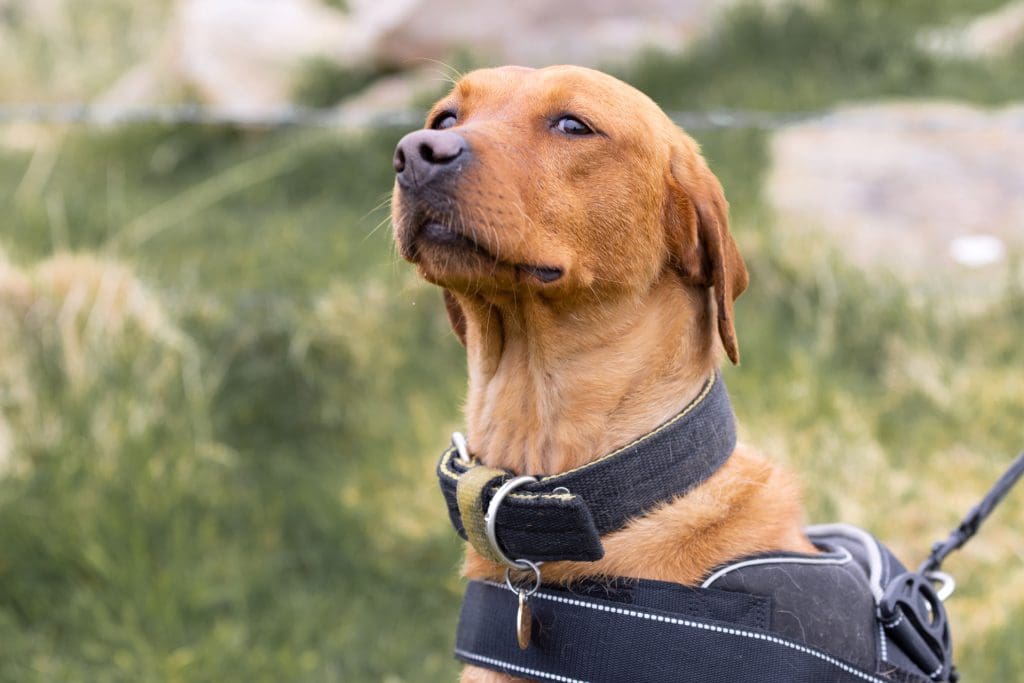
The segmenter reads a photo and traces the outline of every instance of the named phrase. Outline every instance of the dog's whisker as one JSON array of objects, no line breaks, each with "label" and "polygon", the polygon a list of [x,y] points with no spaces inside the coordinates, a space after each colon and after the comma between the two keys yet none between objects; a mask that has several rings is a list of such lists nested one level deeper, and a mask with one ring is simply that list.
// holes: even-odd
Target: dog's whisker
[{"label": "dog's whisker", "polygon": [[439,73],[445,83],[447,82],[454,86],[464,75],[458,68],[441,60],[425,57],[421,57],[417,61],[428,62],[441,67],[447,71]]},{"label": "dog's whisker", "polygon": [[383,218],[364,236],[360,242],[362,244],[369,240],[379,229],[385,225],[390,225],[392,220],[390,215]]}]

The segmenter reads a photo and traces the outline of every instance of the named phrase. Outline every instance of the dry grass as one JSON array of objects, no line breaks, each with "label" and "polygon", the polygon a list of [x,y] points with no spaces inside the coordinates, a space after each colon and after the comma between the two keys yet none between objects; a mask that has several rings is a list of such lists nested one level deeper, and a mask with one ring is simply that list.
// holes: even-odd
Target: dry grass
[{"label": "dry grass", "polygon": [[149,0],[142,2],[127,0],[95,0],[85,3],[68,0],[6,0],[0,3],[0,92],[4,93],[1,99],[8,102],[46,102],[87,101],[101,94],[134,65],[152,54],[154,46],[160,44],[171,17],[171,0]]}]

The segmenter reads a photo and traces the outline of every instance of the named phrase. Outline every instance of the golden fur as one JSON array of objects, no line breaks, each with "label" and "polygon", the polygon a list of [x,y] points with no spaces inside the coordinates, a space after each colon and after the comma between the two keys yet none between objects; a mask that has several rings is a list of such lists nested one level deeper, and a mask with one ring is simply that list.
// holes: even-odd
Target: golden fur
[{"label": "golden fur", "polygon": [[[427,124],[446,111],[457,116],[452,131],[466,138],[473,155],[452,190],[453,211],[430,215],[468,237],[480,250],[420,240],[419,210],[396,184],[393,215],[397,245],[425,279],[443,287],[451,323],[468,350],[469,388],[466,412],[470,450],[485,465],[533,475],[556,473],[582,465],[654,429],[692,399],[724,353],[736,363],[740,354],[732,320],[732,303],[747,285],[747,273],[728,228],[726,197],[692,141],[646,96],[614,78],[589,69],[561,66],[538,70],[510,67],[471,72],[431,110]],[[606,555],[598,562],[556,562],[543,565],[545,582],[568,581],[581,576],[629,576],[693,584],[714,566],[736,556],[773,549],[813,551],[801,530],[798,489],[789,475],[742,444],[718,473],[698,488],[603,539]],[[499,578],[503,570],[468,547],[464,572],[470,578]],[[594,135],[569,136],[552,123],[570,114],[596,131]],[[467,666],[462,681],[511,681],[515,678]],[[562,275],[552,283],[530,275],[533,267],[557,268]]]}]

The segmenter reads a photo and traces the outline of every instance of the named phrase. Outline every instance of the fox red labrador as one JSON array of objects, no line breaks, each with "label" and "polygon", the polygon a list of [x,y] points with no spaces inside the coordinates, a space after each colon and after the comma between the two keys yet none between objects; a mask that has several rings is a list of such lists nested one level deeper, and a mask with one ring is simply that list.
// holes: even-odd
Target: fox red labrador
[{"label": "fox red labrador", "polygon": [[[740,360],[732,303],[748,285],[748,273],[729,228],[728,203],[696,144],[647,96],[611,76],[581,67],[558,66],[542,69],[513,67],[479,70],[466,75],[429,113],[426,127],[403,138],[395,152],[394,233],[402,257],[415,264],[422,278],[441,287],[452,327],[468,351],[469,383],[466,413],[470,451],[482,465],[535,476],[571,471],[656,429],[696,396],[724,357]],[[582,577],[625,576],[692,584],[730,558],[768,550],[815,551],[802,531],[798,488],[789,474],[751,448],[740,444],[721,467],[699,486],[602,537],[604,556],[595,561],[546,562],[542,568],[544,583],[568,582]],[[466,577],[501,580],[504,568],[469,546],[464,569]],[[510,681],[509,676],[468,665],[463,681]]]}]

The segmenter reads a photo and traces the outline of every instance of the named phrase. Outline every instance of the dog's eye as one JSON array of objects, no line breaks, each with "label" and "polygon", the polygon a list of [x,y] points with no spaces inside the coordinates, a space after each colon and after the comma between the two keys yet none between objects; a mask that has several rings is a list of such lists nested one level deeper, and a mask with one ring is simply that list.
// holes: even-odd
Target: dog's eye
[{"label": "dog's eye", "polygon": [[432,122],[430,127],[437,130],[451,128],[457,123],[457,117],[455,113],[447,111],[438,115]]},{"label": "dog's eye", "polygon": [[559,131],[571,135],[589,135],[595,133],[592,129],[575,117],[571,116],[563,116],[557,120],[555,125]]}]

